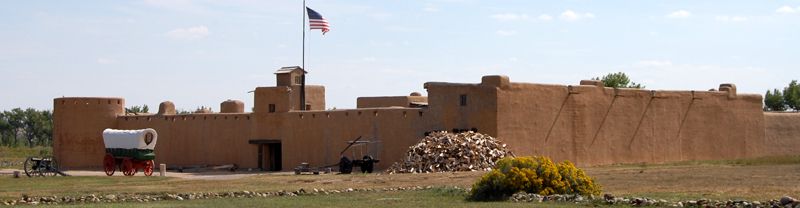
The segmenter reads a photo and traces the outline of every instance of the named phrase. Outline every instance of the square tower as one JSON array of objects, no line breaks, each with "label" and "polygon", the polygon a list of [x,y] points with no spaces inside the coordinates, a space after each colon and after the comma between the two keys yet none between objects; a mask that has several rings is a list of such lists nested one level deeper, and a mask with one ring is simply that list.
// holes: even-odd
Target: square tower
[{"label": "square tower", "polygon": [[276,86],[286,86],[301,85],[302,79],[302,75],[307,73],[305,70],[298,66],[291,66],[287,67],[283,67],[275,72],[276,76]]}]

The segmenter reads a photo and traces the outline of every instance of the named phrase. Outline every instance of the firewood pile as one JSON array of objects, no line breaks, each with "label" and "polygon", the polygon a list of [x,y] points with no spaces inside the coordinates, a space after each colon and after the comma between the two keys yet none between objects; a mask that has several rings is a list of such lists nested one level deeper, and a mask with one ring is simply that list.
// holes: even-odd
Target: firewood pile
[{"label": "firewood pile", "polygon": [[385,172],[392,174],[395,173],[418,173],[441,172],[468,171],[490,170],[495,166],[495,162],[504,157],[514,155],[507,148],[505,144],[488,135],[473,132],[453,133],[443,132],[434,132],[425,137],[418,143],[410,147],[403,161],[395,163]]}]

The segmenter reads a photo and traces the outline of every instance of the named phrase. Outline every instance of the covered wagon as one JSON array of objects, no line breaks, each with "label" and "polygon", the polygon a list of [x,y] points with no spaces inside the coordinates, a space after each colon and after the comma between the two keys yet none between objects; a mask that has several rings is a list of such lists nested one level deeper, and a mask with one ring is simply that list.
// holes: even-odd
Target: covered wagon
[{"label": "covered wagon", "polygon": [[157,133],[154,129],[148,128],[149,129],[131,130],[104,129],[103,134],[103,139],[106,153],[103,161],[104,171],[108,176],[112,176],[117,168],[126,176],[133,176],[141,168],[146,176],[151,176],[153,172],[155,155],[154,149],[157,139]]}]

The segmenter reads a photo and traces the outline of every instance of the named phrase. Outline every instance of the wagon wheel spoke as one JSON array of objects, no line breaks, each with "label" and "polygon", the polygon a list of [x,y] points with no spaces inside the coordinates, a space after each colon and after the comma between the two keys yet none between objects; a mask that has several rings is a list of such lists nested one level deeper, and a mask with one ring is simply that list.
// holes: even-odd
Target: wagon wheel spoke
[{"label": "wagon wheel spoke", "polygon": [[135,169],[131,160],[132,159],[126,158],[124,158],[122,162],[122,170],[124,175],[127,176],[133,176],[135,173]]},{"label": "wagon wheel spoke", "polygon": [[153,174],[154,166],[154,162],[153,160],[149,160],[145,162],[145,167],[144,165],[143,171],[146,176],[151,176]]},{"label": "wagon wheel spoke", "polygon": [[115,165],[115,158],[110,154],[106,154],[104,158],[104,162],[103,164],[106,175],[111,176],[113,175],[116,169]]}]

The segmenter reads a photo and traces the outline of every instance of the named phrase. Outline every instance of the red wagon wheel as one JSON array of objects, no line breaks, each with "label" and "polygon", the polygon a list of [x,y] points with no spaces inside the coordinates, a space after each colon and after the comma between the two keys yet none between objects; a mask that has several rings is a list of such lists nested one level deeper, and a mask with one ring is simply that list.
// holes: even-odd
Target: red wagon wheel
[{"label": "red wagon wheel", "polygon": [[148,160],[144,162],[146,163],[145,164],[143,168],[143,173],[147,176],[151,176],[153,174],[154,166],[154,161],[152,160]]},{"label": "red wagon wheel", "polygon": [[114,157],[110,154],[106,154],[104,158],[103,164],[106,175],[111,176],[114,174],[116,168],[115,165],[115,161]]},{"label": "red wagon wheel", "polygon": [[124,175],[127,176],[133,176],[135,173],[135,169],[132,160],[129,158],[124,158],[122,161],[122,170]]}]

